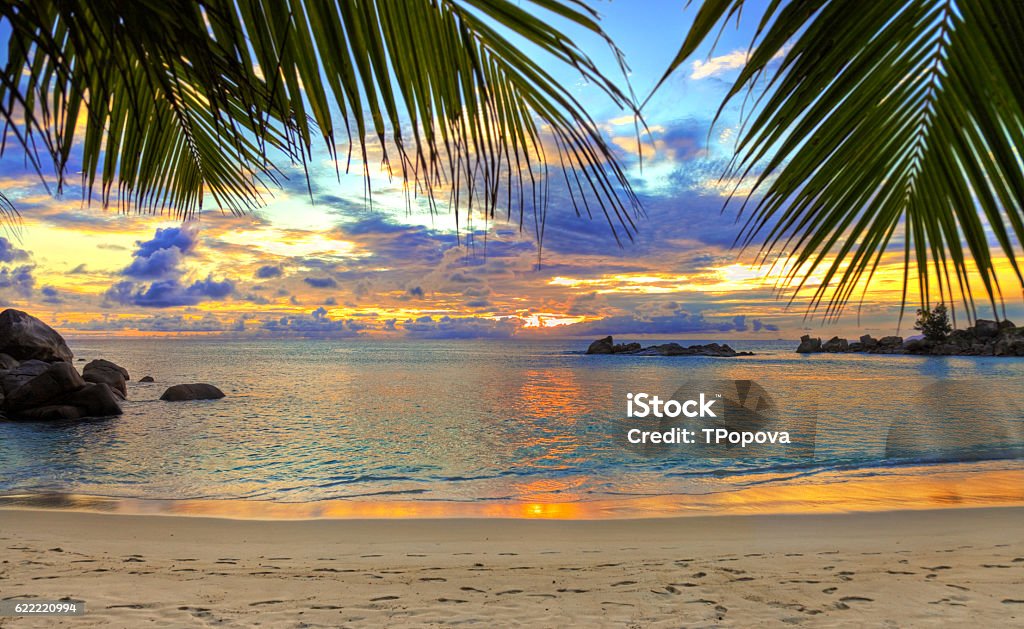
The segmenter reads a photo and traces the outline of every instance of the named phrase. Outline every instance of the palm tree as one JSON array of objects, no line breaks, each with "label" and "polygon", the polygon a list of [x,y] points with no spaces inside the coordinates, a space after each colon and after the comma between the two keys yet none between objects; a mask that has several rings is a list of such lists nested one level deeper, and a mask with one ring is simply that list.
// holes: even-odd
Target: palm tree
[{"label": "palm tree", "polygon": [[[530,11],[516,3],[487,0],[345,0],[337,3],[287,0],[0,0],[0,31],[10,30],[6,65],[0,73],[0,115],[5,123],[5,137],[20,146],[37,173],[54,178],[59,192],[73,160],[80,159],[83,197],[106,205],[191,216],[206,204],[241,212],[261,206],[266,192],[283,175],[271,156],[306,165],[315,141],[322,141],[340,170],[351,168],[354,149],[366,177],[376,159],[431,203],[445,193],[457,215],[462,206],[493,219],[497,207],[543,214],[547,177],[563,173],[577,212],[602,212],[614,232],[631,236],[639,203],[605,139],[567,87],[559,83],[544,65],[569,65],[621,106],[635,111],[634,100],[609,79],[573,41],[551,24],[562,20],[609,42],[594,12],[575,0],[530,0]],[[336,143],[344,139],[347,147],[339,156]],[[510,40],[526,42],[529,53]]]},{"label": "palm tree", "polygon": [[[996,275],[997,257],[1007,257],[1020,289],[1024,285],[1018,258],[1024,241],[1024,45],[1024,3],[1004,0],[790,0],[770,0],[753,20],[758,25],[745,63],[721,107],[744,95],[755,102],[745,120],[727,176],[753,179],[752,191],[739,199],[743,227],[737,242],[745,247],[758,241],[761,262],[785,260],[785,284],[801,286],[820,268],[825,280],[812,292],[811,312],[825,303],[825,316],[837,316],[862,284],[866,288],[886,251],[903,249],[903,301],[906,306],[909,271],[916,266],[922,308],[927,308],[936,285],[940,302],[957,293],[970,317],[977,316],[969,278],[973,268],[994,311],[1004,292]],[[679,52],[662,82],[714,33],[746,8],[744,0],[704,0]]]}]

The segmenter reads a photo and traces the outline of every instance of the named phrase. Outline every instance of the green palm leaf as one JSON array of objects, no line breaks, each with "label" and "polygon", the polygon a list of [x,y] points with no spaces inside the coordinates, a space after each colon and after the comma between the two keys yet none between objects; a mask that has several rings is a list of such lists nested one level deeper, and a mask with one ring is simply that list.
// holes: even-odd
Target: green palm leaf
[{"label": "green palm leaf", "polygon": [[[765,9],[747,61],[722,105],[767,83],[745,123],[726,176],[755,178],[754,190],[742,200],[741,214],[746,213],[738,243],[746,247],[758,241],[761,262],[783,259],[787,264],[783,286],[803,286],[816,273],[823,279],[810,300],[809,312],[824,308],[825,317],[838,317],[860,285],[866,288],[886,252],[902,247],[904,260],[904,307],[910,270],[916,267],[922,306],[959,294],[970,318],[977,314],[970,277],[975,274],[994,310],[1002,299],[996,258],[1006,256],[1020,286],[1024,286],[1018,259],[1024,239],[1024,166],[1019,150],[1024,138],[1024,48],[1024,3],[995,0],[906,0],[899,2],[861,2],[857,0],[818,0],[783,2],[772,0]],[[743,0],[706,0],[666,77],[689,57],[719,24],[740,12]],[[778,69],[767,67],[772,60],[782,57]]]},{"label": "green palm leaf", "polygon": [[[336,4],[298,0],[137,0],[2,0],[0,18],[11,30],[7,64],[0,75],[0,116],[41,174],[51,161],[59,187],[64,182],[75,142],[80,139],[83,186],[89,198],[150,211],[171,210],[185,217],[201,209],[208,194],[216,206],[238,212],[259,206],[281,172],[267,154],[305,165],[317,141],[347,170],[356,150],[367,178],[374,155],[431,202],[446,194],[458,217],[459,207],[476,209],[490,219],[497,209],[544,212],[544,183],[552,169],[563,169],[573,188],[577,213],[599,207],[614,231],[631,235],[639,205],[607,142],[569,90],[545,69],[553,64],[569,65],[619,105],[636,111],[631,99],[551,22],[561,20],[606,39],[593,12],[574,0],[532,0],[533,12],[512,3],[483,0],[347,0]],[[531,55],[510,42],[510,35],[527,41]],[[346,155],[336,155],[336,141],[347,141]]]}]

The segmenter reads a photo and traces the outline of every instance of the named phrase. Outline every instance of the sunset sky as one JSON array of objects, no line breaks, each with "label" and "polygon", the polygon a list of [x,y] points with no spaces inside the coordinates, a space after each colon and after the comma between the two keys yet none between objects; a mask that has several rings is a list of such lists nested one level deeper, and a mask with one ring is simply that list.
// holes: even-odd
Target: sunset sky
[{"label": "sunset sky", "polygon": [[[199,219],[182,224],[168,217],[123,214],[83,204],[80,186],[68,185],[60,199],[49,194],[11,141],[0,163],[0,188],[22,213],[21,228],[0,233],[0,304],[26,309],[66,332],[214,332],[237,335],[354,337],[360,335],[424,338],[495,338],[548,335],[633,337],[646,334],[680,338],[797,338],[806,328],[821,336],[895,333],[902,285],[902,251],[897,248],[879,271],[859,313],[855,304],[837,325],[805,320],[800,302],[789,308],[773,294],[773,279],[730,246],[739,229],[734,209],[720,214],[725,192],[737,183],[718,180],[735,142],[740,110],[727,109],[713,130],[710,120],[743,59],[751,36],[750,24],[726,30],[713,53],[706,51],[668,81],[644,109],[651,136],[643,136],[644,163],[640,171],[632,118],[564,67],[557,70],[617,148],[645,210],[635,242],[617,246],[604,220],[575,217],[564,184],[552,180],[541,267],[530,218],[521,232],[517,220],[473,225],[470,248],[464,226],[459,243],[451,214],[432,216],[416,202],[408,213],[400,180],[389,181],[377,162],[371,165],[374,206],[365,206],[360,167],[339,178],[322,145],[309,165],[309,191],[301,166],[284,169],[289,178],[260,212],[238,217],[208,207]],[[637,2],[600,3],[604,26],[623,51],[633,71],[629,80],[638,95],[645,98],[676,52],[694,11],[679,1]],[[615,77],[615,64],[602,41],[575,33],[578,43]],[[1009,317],[1024,320],[1018,294],[1007,294]],[[78,184],[77,170],[71,168],[70,184]]]}]

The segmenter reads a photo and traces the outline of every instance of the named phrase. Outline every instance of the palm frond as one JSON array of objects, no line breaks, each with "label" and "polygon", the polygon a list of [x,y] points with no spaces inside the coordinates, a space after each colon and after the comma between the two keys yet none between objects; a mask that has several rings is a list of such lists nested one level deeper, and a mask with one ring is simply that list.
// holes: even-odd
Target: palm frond
[{"label": "palm frond", "polygon": [[[916,267],[921,306],[959,296],[971,318],[977,315],[971,276],[980,278],[982,291],[995,310],[1004,293],[997,276],[997,258],[1006,256],[1018,283],[1024,288],[1019,259],[1024,238],[1024,167],[1019,149],[1024,139],[1024,47],[1024,4],[994,0],[907,0],[896,2],[862,2],[855,0],[815,0],[783,2],[773,0],[764,10],[746,63],[721,106],[750,91],[758,104],[745,120],[727,176],[754,178],[753,192],[741,198],[740,214],[746,213],[738,243],[745,247],[759,242],[762,262],[783,257],[788,264],[785,285],[803,286],[816,273],[823,279],[810,300],[809,313],[823,307],[825,318],[837,318],[859,287],[867,287],[886,252],[904,250],[904,307],[911,266]],[[722,21],[744,9],[743,0],[707,0],[669,71],[678,68]],[[768,63],[782,57],[777,70]]]},{"label": "palm frond", "polygon": [[[552,23],[560,20],[607,39],[591,9],[574,0],[531,0],[532,12],[512,3],[483,0],[348,0],[336,4],[298,0],[141,0],[129,3],[112,0],[2,0],[0,18],[11,26],[7,65],[0,74],[0,115],[40,173],[51,160],[59,186],[63,182],[79,135],[84,189],[107,205],[114,200],[142,209],[190,214],[202,208],[207,192],[217,206],[240,212],[262,204],[264,190],[282,175],[267,153],[305,166],[320,141],[340,168],[350,168],[354,149],[368,179],[372,155],[380,155],[386,171],[400,173],[414,194],[424,194],[432,205],[444,193],[456,211],[468,207],[493,218],[498,205],[521,214],[543,205],[541,184],[551,168],[565,168],[578,183],[576,212],[599,206],[614,231],[631,235],[638,202],[608,143],[573,94],[545,68],[555,64],[572,67],[620,106],[636,111],[633,101]],[[526,54],[508,36],[523,38],[536,54]],[[335,151],[343,138],[349,149],[342,160]]]}]

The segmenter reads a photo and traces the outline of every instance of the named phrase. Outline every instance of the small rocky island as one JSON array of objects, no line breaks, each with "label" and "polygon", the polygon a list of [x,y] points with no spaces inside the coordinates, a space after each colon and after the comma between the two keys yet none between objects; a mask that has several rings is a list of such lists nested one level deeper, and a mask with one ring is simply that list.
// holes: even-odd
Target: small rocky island
[{"label": "small rocky island", "polygon": [[695,345],[684,347],[674,342],[646,347],[642,347],[640,343],[615,344],[612,336],[608,336],[591,343],[585,354],[618,354],[644,356],[707,356],[724,357],[747,356],[754,354],[750,352],[738,352],[726,344],[711,343],[706,345]]},{"label": "small rocky island", "polygon": [[[126,369],[108,360],[98,359],[85,364],[80,374],[73,364],[74,356],[61,335],[42,321],[22,311],[8,309],[0,313],[0,420],[7,419],[26,421],[71,420],[90,417],[107,417],[123,414],[121,403],[127,398],[129,374]],[[225,396],[218,388],[205,384],[189,384],[170,387],[162,399],[173,401],[217,398]]]},{"label": "small rocky island", "polygon": [[1024,329],[1007,320],[1000,322],[978,318],[973,326],[964,329],[952,330],[949,334],[937,339],[931,339],[920,337],[905,339],[899,336],[887,336],[877,339],[865,334],[856,343],[836,336],[826,341],[806,335],[801,337],[796,353],[845,353],[900,354],[946,356],[1024,356]]}]

